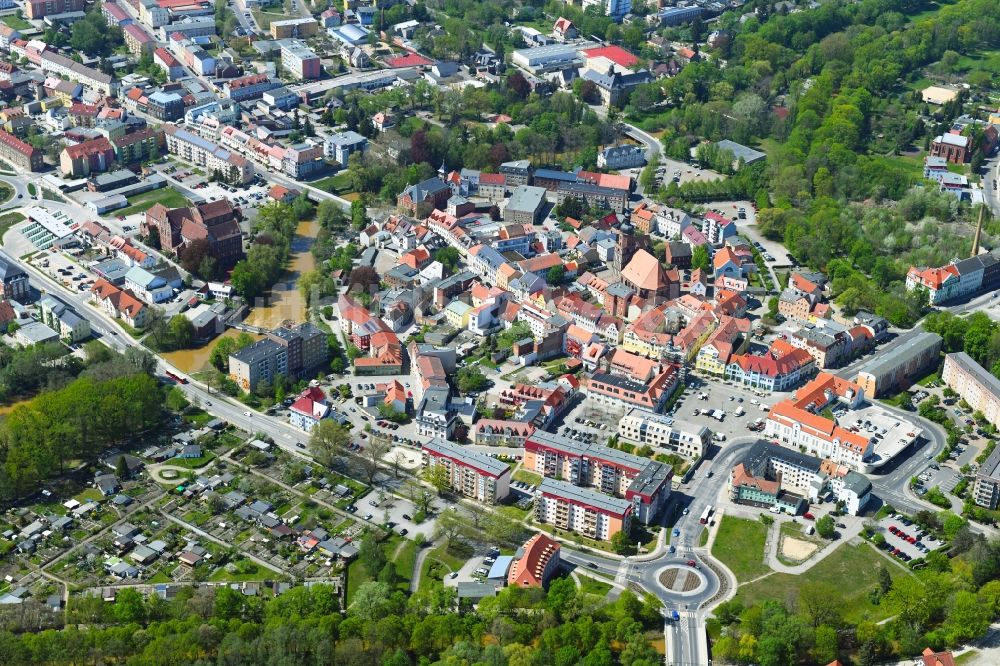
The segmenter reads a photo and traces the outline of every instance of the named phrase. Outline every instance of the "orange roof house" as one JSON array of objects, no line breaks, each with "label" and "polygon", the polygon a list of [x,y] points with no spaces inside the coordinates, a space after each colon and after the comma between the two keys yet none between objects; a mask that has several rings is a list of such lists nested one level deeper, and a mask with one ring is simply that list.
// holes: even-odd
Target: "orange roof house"
[{"label": "orange roof house", "polygon": [[508,574],[508,585],[523,587],[541,587],[545,585],[559,566],[561,545],[542,533],[537,533],[528,540],[521,548]]},{"label": "orange roof house", "polygon": [[955,666],[955,661],[951,652],[947,651],[939,652],[935,652],[929,647],[922,652],[922,658],[924,666]]}]

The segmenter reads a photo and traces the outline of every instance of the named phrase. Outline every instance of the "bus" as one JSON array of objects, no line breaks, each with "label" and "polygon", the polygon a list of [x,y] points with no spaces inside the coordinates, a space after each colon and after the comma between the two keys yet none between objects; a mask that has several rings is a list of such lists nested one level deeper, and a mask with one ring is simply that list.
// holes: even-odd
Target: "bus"
[{"label": "bus", "polygon": [[713,511],[713,507],[710,505],[708,505],[703,512],[699,520],[700,524],[707,524],[711,515]]},{"label": "bus", "polygon": [[171,371],[167,370],[165,373],[167,377],[173,380],[179,384],[187,384],[188,380],[184,377],[180,375],[176,374]]}]

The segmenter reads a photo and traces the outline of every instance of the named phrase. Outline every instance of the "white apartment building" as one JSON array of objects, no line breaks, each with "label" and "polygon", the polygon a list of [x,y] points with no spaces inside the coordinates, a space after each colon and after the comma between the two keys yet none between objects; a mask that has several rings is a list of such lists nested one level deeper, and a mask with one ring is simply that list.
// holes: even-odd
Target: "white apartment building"
[{"label": "white apartment building", "polygon": [[1000,426],[1000,381],[963,351],[946,355],[942,373],[942,379],[946,385],[956,392],[975,411],[980,411],[991,424]]},{"label": "white apartment building", "polygon": [[606,541],[622,530],[629,531],[633,512],[633,504],[629,500],[612,497],[561,481],[544,478],[536,492],[534,519],[539,522],[549,524],[561,529],[577,533],[597,540]]},{"label": "white apartment building", "polygon": [[447,470],[451,488],[464,496],[492,505],[501,501],[509,494],[510,468],[504,463],[489,456],[471,451],[466,448],[438,437],[423,445],[422,452],[425,465],[431,469],[440,466]]},{"label": "white apartment building", "polygon": [[649,446],[666,449],[679,455],[694,459],[700,458],[712,435],[707,427],[674,420],[669,417],[642,409],[634,408],[619,420],[618,433],[621,439],[640,446]]}]

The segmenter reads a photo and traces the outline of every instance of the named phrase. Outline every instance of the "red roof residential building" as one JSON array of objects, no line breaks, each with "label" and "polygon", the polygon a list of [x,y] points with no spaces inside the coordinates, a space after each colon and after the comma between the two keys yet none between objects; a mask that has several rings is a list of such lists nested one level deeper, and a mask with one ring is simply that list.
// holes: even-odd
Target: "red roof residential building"
[{"label": "red roof residential building", "polygon": [[529,539],[520,549],[520,555],[514,562],[508,574],[508,585],[523,587],[543,587],[559,567],[561,545],[542,533],[537,533]]},{"label": "red roof residential building", "polygon": [[921,656],[923,661],[924,666],[955,666],[955,659],[950,651],[936,652],[928,647],[923,651]]}]

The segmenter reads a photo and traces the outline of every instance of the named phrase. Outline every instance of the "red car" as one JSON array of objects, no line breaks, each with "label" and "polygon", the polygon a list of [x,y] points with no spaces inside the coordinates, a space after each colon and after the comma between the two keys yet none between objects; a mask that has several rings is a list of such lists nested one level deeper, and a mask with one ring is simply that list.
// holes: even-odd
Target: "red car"
[{"label": "red car", "polygon": [[693,560],[688,560],[687,563],[688,566],[695,567],[697,566],[696,562]]},{"label": "red car", "polygon": [[810,521],[815,520],[814,516],[811,513],[807,512],[803,514],[803,518]]},{"label": "red car", "polygon": [[901,551],[899,548],[895,548],[892,552],[892,553],[894,556],[899,555]]}]

